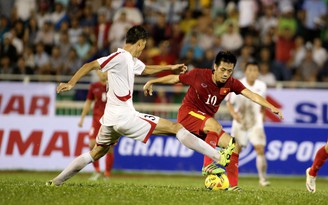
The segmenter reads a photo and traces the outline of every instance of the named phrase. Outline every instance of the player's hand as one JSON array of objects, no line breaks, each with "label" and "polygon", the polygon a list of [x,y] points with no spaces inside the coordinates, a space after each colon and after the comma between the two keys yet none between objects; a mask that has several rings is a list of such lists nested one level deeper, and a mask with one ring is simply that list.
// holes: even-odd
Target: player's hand
[{"label": "player's hand", "polygon": [[150,95],[148,96],[152,96],[153,88],[152,87],[152,83],[150,83],[149,81],[144,85],[143,89],[144,91],[144,95],[146,96]]},{"label": "player's hand", "polygon": [[284,118],[282,112],[278,109],[274,107],[275,108],[271,108],[271,112],[279,116],[279,118],[283,120]]},{"label": "player's hand", "polygon": [[56,90],[58,94],[59,93],[64,91],[68,91],[72,89],[73,87],[74,86],[68,83],[60,83],[57,88]]},{"label": "player's hand", "polygon": [[83,121],[81,119],[78,124],[79,127],[82,127],[83,125]]},{"label": "player's hand", "polygon": [[187,70],[188,69],[186,65],[182,64],[175,64],[177,65],[172,65],[171,69],[174,73],[181,74],[185,73]]}]

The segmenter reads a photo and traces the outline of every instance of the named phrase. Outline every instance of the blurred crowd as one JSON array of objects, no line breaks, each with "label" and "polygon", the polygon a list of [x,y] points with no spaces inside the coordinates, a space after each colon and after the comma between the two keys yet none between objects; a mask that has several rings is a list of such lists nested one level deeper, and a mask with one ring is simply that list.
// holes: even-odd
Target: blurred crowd
[{"label": "blurred crowd", "polygon": [[166,64],[185,63],[190,68],[212,68],[213,61],[217,52],[221,50],[230,50],[238,56],[238,63],[235,68],[234,77],[238,78],[243,76],[243,67],[247,61],[255,60],[259,63],[261,71],[261,78],[270,86],[274,86],[277,81],[291,81],[328,82],[328,59],[327,55],[328,43],[328,0],[242,0],[236,1],[212,0],[10,0],[0,0],[0,74],[71,75],[84,63],[108,54],[123,46],[126,30],[134,25],[144,25],[150,33],[150,37],[141,58],[146,64]]}]

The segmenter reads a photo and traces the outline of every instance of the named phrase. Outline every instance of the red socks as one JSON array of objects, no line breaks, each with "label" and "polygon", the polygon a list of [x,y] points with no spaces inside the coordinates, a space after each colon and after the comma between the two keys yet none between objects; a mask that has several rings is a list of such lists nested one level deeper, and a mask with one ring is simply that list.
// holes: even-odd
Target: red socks
[{"label": "red socks", "polygon": [[96,172],[100,172],[99,161],[99,160],[95,161],[94,160],[93,165],[94,167]]},{"label": "red socks", "polygon": [[230,186],[233,187],[238,185],[238,168],[239,154],[237,154],[233,152],[230,159],[230,162],[226,168],[226,172],[229,180]]},{"label": "red socks", "polygon": [[[221,135],[220,135],[215,132],[208,132],[205,139],[205,142],[211,146],[211,147],[216,148],[216,146]],[[203,165],[204,167],[212,163],[213,161],[212,159],[206,156],[204,156],[204,160]]]},{"label": "red socks", "polygon": [[328,154],[325,149],[325,146],[324,146],[320,148],[317,152],[313,163],[309,172],[310,175],[316,177],[317,175],[318,170],[321,168],[327,159],[328,158]]},{"label": "red socks", "polygon": [[106,167],[105,165],[105,170],[104,175],[107,177],[109,177],[114,163],[114,153],[107,153],[106,156],[105,163]]}]

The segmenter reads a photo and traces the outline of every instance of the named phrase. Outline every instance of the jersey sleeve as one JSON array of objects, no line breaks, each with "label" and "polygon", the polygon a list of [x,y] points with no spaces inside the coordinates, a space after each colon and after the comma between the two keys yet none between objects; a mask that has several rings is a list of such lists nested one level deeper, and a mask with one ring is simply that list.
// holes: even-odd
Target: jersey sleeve
[{"label": "jersey sleeve", "polygon": [[233,79],[232,86],[231,85],[231,90],[238,95],[239,94],[241,94],[242,90],[244,90],[246,87],[237,79]]},{"label": "jersey sleeve", "polygon": [[146,67],[144,63],[138,59],[137,58],[134,69],[134,74],[137,75],[141,75],[145,68]]},{"label": "jersey sleeve", "polygon": [[180,82],[186,85],[191,85],[191,83],[195,81],[196,75],[197,74],[196,69],[194,69],[192,70],[187,72],[183,74],[180,74],[179,77]]},{"label": "jersey sleeve", "polygon": [[110,56],[102,57],[98,59],[97,60],[100,65],[100,69],[102,72],[106,72],[107,71],[116,65],[119,64],[120,60],[120,57],[122,56],[118,55],[122,52],[116,52],[109,55]]},{"label": "jersey sleeve", "polygon": [[93,84],[91,84],[88,91],[87,96],[86,100],[87,98],[87,100],[91,100],[91,101],[95,99],[95,97],[93,91],[94,87]]}]

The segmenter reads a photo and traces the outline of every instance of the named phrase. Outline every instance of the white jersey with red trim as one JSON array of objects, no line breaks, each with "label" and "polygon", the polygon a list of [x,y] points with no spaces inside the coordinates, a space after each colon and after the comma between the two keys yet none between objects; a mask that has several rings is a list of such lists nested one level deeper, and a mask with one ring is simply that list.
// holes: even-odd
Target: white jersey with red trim
[{"label": "white jersey with red trim", "polygon": [[[234,93],[230,93],[228,97],[228,100],[233,104],[234,104],[235,111],[239,112],[241,115],[241,123],[240,128],[243,130],[247,130],[255,126],[263,126],[263,116],[261,110],[261,106],[258,104],[253,102],[247,98],[241,95],[235,95]],[[266,93],[267,87],[265,83],[259,80],[255,80],[254,84],[250,86],[247,82],[245,77],[240,80],[245,86],[247,88],[255,93],[259,94],[260,95],[265,98],[266,97]],[[236,124],[240,124],[233,120],[233,125]]]},{"label": "white jersey with red trim", "polygon": [[107,97],[107,101],[104,113],[100,121],[102,125],[111,126],[128,119],[125,115],[130,113],[135,112],[132,99],[134,85],[134,81],[135,75],[141,75],[141,74],[145,68],[145,64],[138,59],[133,57],[128,51],[119,48],[116,52],[113,53],[108,56],[97,59],[97,60],[100,65],[102,72],[107,72],[108,80]]}]

